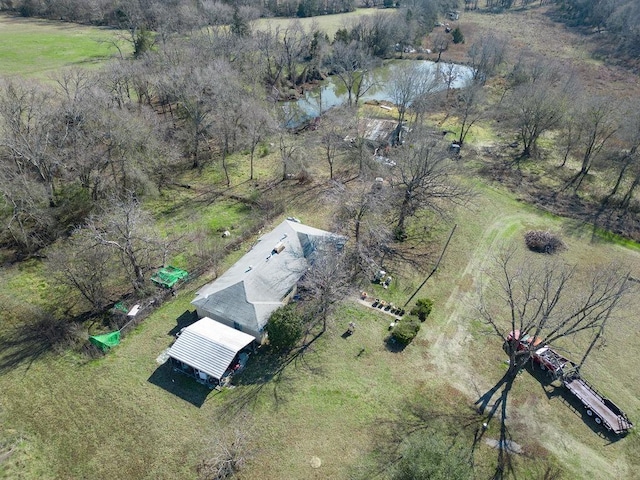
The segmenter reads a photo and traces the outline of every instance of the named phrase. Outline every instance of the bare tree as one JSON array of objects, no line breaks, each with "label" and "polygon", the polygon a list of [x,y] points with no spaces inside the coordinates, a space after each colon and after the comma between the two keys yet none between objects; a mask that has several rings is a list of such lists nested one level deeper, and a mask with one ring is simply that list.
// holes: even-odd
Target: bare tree
[{"label": "bare tree", "polygon": [[433,40],[433,45],[434,51],[438,52],[438,56],[435,62],[439,63],[441,59],[442,53],[447,50],[448,47],[451,40],[451,35],[442,31],[438,31]]},{"label": "bare tree", "polygon": [[467,54],[469,58],[469,64],[473,71],[474,80],[481,84],[485,83],[487,79],[494,75],[499,66],[503,62],[506,52],[507,44],[505,40],[490,34],[481,37],[478,41],[473,43],[469,49]]},{"label": "bare tree", "polygon": [[580,142],[583,134],[582,129],[583,125],[579,117],[579,109],[572,106],[567,109],[565,113],[560,130],[559,143],[563,151],[563,159],[559,167],[564,167],[569,158],[575,151],[577,146]]},{"label": "bare tree", "polygon": [[438,65],[440,75],[441,75],[446,86],[446,96],[448,99],[453,88],[454,83],[459,77],[458,65],[454,63],[448,63],[443,65]]},{"label": "bare tree", "polygon": [[536,345],[553,343],[577,334],[587,336],[596,334],[617,310],[624,298],[633,291],[633,284],[629,280],[629,272],[611,264],[579,276],[575,267],[548,262],[538,264],[531,259],[522,262],[516,255],[516,248],[501,250],[495,258],[496,270],[491,274],[489,282],[481,293],[479,313],[491,331],[504,342],[510,332],[519,332],[519,339],[530,334],[541,342],[531,342],[527,348],[517,348],[517,338],[513,338],[508,346],[509,368],[503,377],[482,402],[483,408],[502,385],[512,383],[521,369],[530,361],[536,349]]},{"label": "bare tree", "polygon": [[481,119],[484,112],[483,107],[483,97],[484,92],[481,85],[475,82],[472,82],[458,91],[457,95],[455,108],[460,125],[460,133],[458,139],[458,143],[462,145],[474,124]]},{"label": "bare tree", "polygon": [[372,182],[368,180],[361,180],[340,185],[336,193],[335,201],[339,207],[335,222],[334,231],[344,235],[349,239],[349,253],[351,257],[351,265],[354,277],[358,277],[362,272],[373,273],[380,267],[375,262],[385,256],[383,252],[393,240],[393,235],[390,229],[385,227],[385,220],[390,214],[389,187],[379,182]]},{"label": "bare tree", "polygon": [[278,137],[279,141],[279,149],[282,166],[282,180],[289,178],[291,168],[295,166],[298,162],[298,144],[292,134],[285,128],[280,128]]},{"label": "bare tree", "polygon": [[623,123],[619,136],[626,145],[627,149],[622,154],[619,164],[619,169],[616,181],[611,191],[607,197],[607,201],[616,195],[628,171],[632,172],[632,180],[621,202],[621,207],[626,210],[630,205],[631,200],[637,187],[640,183],[640,102],[636,101],[631,103],[625,114],[627,121]]},{"label": "bare tree", "polygon": [[373,15],[360,17],[357,22],[350,25],[350,34],[352,39],[363,43],[371,55],[376,57],[385,58],[390,52],[393,46],[396,42],[397,23],[393,15],[389,15],[377,13]]},{"label": "bare tree", "polygon": [[[314,256],[310,270],[306,273],[301,283],[301,289],[307,299],[306,304],[309,321],[307,334],[312,334],[313,338],[309,341],[304,341],[307,346],[326,331],[328,319],[338,305],[348,294],[350,286],[349,270],[345,268],[344,239],[337,237],[326,240],[316,246],[317,250]],[[315,329],[319,326],[320,330]]]},{"label": "bare tree", "polygon": [[344,139],[351,130],[351,125],[355,120],[352,110],[347,108],[334,108],[322,116],[320,120],[318,135],[312,136],[319,144],[322,150],[329,169],[329,177],[332,181],[334,177],[334,170],[336,162],[339,158],[344,156],[347,152],[348,143]]},{"label": "bare tree", "polygon": [[151,218],[142,208],[132,195],[123,200],[116,199],[112,203],[111,207],[99,216],[91,216],[85,228],[97,244],[110,248],[117,254],[121,264],[126,270],[130,281],[135,291],[141,291],[145,285],[147,272],[153,268],[161,265],[166,255],[167,245],[153,225]]},{"label": "bare tree", "polygon": [[4,83],[0,97],[0,146],[4,151],[6,157],[10,159],[19,174],[32,174],[45,186],[50,206],[54,207],[56,203],[56,195],[55,182],[60,166],[56,153],[56,146],[52,144],[54,137],[54,121],[50,114],[53,107],[53,97],[51,92],[46,89],[35,84],[27,84],[19,85],[12,82]]},{"label": "bare tree", "polygon": [[261,100],[253,96],[243,101],[244,114],[242,115],[246,141],[248,143],[250,152],[250,180],[254,180],[254,168],[256,148],[269,134],[275,130],[274,124],[275,120],[267,107]]},{"label": "bare tree", "polygon": [[417,99],[435,90],[438,84],[438,80],[434,71],[426,71],[420,64],[410,63],[401,66],[393,71],[393,76],[390,82],[390,97],[396,105],[398,109],[398,122],[400,127],[404,123],[407,110],[412,103]]},{"label": "bare tree", "polygon": [[396,238],[400,240],[406,238],[406,221],[425,209],[442,214],[446,213],[446,208],[454,204],[463,204],[469,199],[470,191],[456,184],[453,178],[454,168],[453,162],[447,154],[443,146],[426,138],[424,132],[414,132],[413,137],[418,141],[403,145],[394,157],[397,163],[391,183],[396,192],[398,205],[395,232]]},{"label": "bare tree", "polygon": [[305,77],[307,72],[307,68],[302,66],[305,57],[309,51],[311,40],[311,36],[305,31],[300,22],[296,21],[281,32],[282,58],[281,62],[284,66],[284,72],[291,86],[294,87],[300,83]]},{"label": "bare tree", "polygon": [[208,145],[214,120],[214,113],[215,105],[211,96],[215,86],[212,81],[216,76],[216,72],[208,67],[197,67],[189,68],[179,66],[165,73],[160,82],[160,90],[170,99],[177,102],[178,114],[183,121],[186,133],[186,150],[193,160],[193,168],[199,168],[201,164],[201,158],[203,147]]},{"label": "bare tree", "polygon": [[282,60],[282,46],[279,40],[280,33],[278,28],[274,33],[270,30],[265,31],[261,30],[257,32],[254,37],[256,49],[261,53],[258,57],[261,64],[262,75],[265,81],[272,89],[276,90],[282,78],[285,66]]},{"label": "bare tree", "polygon": [[581,167],[578,173],[569,181],[569,185],[573,185],[576,192],[580,187],[582,182],[589,172],[595,159],[602,153],[605,146],[620,127],[620,119],[618,113],[620,109],[616,102],[612,98],[604,97],[592,97],[585,100],[585,104],[580,109],[581,136],[582,142],[580,142],[581,152]]},{"label": "bare tree", "polygon": [[[495,395],[502,389],[497,400],[492,405],[488,414],[488,422],[500,411],[500,447],[498,451],[498,462],[494,478],[501,479],[514,472],[515,468],[511,458],[511,435],[506,421],[508,417],[508,396],[519,373],[531,359],[540,345],[550,344],[568,337],[595,338],[600,335],[609,318],[615,314],[625,298],[632,293],[633,287],[629,279],[628,272],[615,266],[605,266],[585,275],[578,275],[577,268],[546,262],[540,265],[529,259],[522,261],[516,255],[515,248],[499,251],[496,257],[496,268],[481,292],[478,312],[492,333],[504,342],[506,338],[512,339],[504,345],[509,356],[508,369],[501,379],[475,402],[480,413],[485,413]],[[521,346],[517,344],[527,334],[538,340]],[[593,344],[586,349],[580,366],[584,362]],[[476,437],[476,442],[480,440],[485,430]]]},{"label": "bare tree", "polygon": [[514,117],[518,129],[519,137],[523,144],[522,157],[530,157],[536,153],[538,139],[542,134],[559,126],[562,120],[568,98],[571,83],[561,76],[559,67],[542,61],[536,61],[523,67],[518,71],[522,78],[511,94],[510,109]]},{"label": "bare tree", "polygon": [[121,273],[118,264],[118,260],[111,249],[96,242],[92,236],[88,235],[88,231],[83,229],[77,229],[71,237],[66,241],[53,247],[47,256],[47,266],[52,276],[65,285],[78,292],[93,312],[100,312],[110,303],[113,284],[117,282]]},{"label": "bare tree", "polygon": [[[47,193],[43,185],[24,174],[18,173],[12,168],[0,164],[0,193],[3,205],[0,209],[0,217],[3,223],[2,234],[1,238],[9,244],[15,246],[21,254],[30,254],[49,243],[50,238],[54,223],[53,212],[49,206]],[[9,238],[3,238],[6,234]]]},{"label": "bare tree", "polygon": [[358,99],[363,95],[371,88],[373,84],[370,80],[368,73],[374,63],[372,57],[368,55],[360,43],[353,41],[348,44],[341,42],[336,42],[333,46],[333,52],[325,59],[325,64],[330,73],[336,76],[344,86],[347,92],[347,105],[351,106],[358,103]]},{"label": "bare tree", "polygon": [[211,453],[197,465],[198,480],[230,480],[237,478],[237,474],[242,470],[252,455],[252,451],[250,445],[250,439],[252,435],[251,429],[246,426],[248,421],[242,418],[240,426],[236,425],[233,431],[224,432],[217,437]]},{"label": "bare tree", "polygon": [[215,107],[215,114],[211,117],[221,143],[222,167],[225,175],[227,187],[231,182],[227,161],[228,156],[233,152],[236,146],[238,136],[242,126],[245,111],[243,107],[245,93],[241,87],[239,75],[225,61],[215,61],[213,68],[215,75],[212,82],[211,102]]}]

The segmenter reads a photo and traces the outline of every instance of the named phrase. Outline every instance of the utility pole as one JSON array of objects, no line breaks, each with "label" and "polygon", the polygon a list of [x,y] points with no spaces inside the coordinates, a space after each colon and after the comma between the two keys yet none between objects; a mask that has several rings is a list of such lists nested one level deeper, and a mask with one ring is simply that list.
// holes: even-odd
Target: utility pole
[{"label": "utility pole", "polygon": [[410,302],[417,294],[420,290],[437,270],[442,260],[457,226],[457,224],[454,224],[449,236],[439,257],[437,262],[432,270],[426,278],[409,298],[405,304],[404,304],[403,308],[406,308]]}]

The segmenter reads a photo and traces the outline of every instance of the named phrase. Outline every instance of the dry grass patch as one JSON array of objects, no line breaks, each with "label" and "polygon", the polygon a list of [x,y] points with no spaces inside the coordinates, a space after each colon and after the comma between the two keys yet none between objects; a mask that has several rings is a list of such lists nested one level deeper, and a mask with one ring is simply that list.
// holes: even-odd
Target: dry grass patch
[{"label": "dry grass patch", "polygon": [[282,30],[288,28],[295,23],[300,23],[306,31],[317,30],[324,31],[329,37],[332,40],[337,30],[354,22],[357,22],[360,17],[378,14],[390,14],[395,11],[393,9],[381,10],[373,8],[359,8],[353,12],[312,17],[291,19],[287,18],[265,18],[254,21],[252,25],[252,30],[266,30],[270,28],[274,31],[278,28]]},{"label": "dry grass patch", "polygon": [[[575,71],[582,84],[587,88],[599,93],[616,94],[623,98],[640,95],[640,86],[635,75],[623,67],[617,66],[595,59],[594,55],[602,40],[597,35],[585,33],[577,29],[573,29],[553,20],[554,6],[539,7],[535,5],[527,8],[514,9],[495,14],[480,10],[472,12],[464,12],[458,24],[465,36],[465,43],[467,47],[489,32],[506,39],[509,45],[507,63],[513,66],[520,55],[535,54],[548,59],[555,59],[567,66],[567,74],[571,70]],[[463,51],[451,51],[452,55],[447,60],[466,62]]]}]

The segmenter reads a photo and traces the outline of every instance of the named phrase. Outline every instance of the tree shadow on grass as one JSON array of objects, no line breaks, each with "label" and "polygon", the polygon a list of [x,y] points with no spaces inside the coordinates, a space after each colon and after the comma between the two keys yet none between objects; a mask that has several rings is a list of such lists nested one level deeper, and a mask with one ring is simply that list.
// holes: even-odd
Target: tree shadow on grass
[{"label": "tree shadow on grass", "polygon": [[[469,410],[455,408],[448,411],[435,407],[425,400],[422,392],[418,391],[414,398],[409,398],[402,402],[394,411],[385,413],[383,417],[376,419],[371,426],[372,443],[371,460],[366,466],[357,465],[351,475],[354,480],[368,480],[376,478],[388,478],[403,458],[407,441],[418,435],[432,435],[440,437],[452,448],[458,445],[466,445],[473,436],[473,432],[482,421],[481,417],[473,409]],[[473,455],[461,460],[473,464]]]},{"label": "tree shadow on grass", "polygon": [[159,387],[189,403],[199,408],[204,404],[207,398],[213,392],[210,388],[199,383],[194,379],[188,376],[175,371],[170,362],[166,362],[157,368],[147,380],[150,383]]},{"label": "tree shadow on grass", "polygon": [[32,363],[48,353],[71,343],[73,339],[74,323],[64,320],[58,320],[45,314],[39,318],[24,323],[12,329],[8,329],[0,334],[0,373],[14,369],[24,364],[28,370]]},{"label": "tree shadow on grass", "polygon": [[[499,438],[495,443],[498,452],[496,466],[491,479],[500,480],[511,477],[517,478],[513,456],[515,452],[512,446],[515,445],[510,431],[506,422],[508,417],[507,412],[508,397],[516,377],[509,370],[505,374],[496,384],[477,400],[475,404],[480,415],[486,415],[486,419],[482,427],[476,430],[474,437],[474,441],[471,450],[473,454],[476,451],[477,447],[484,438],[489,424],[496,416],[499,423]],[[499,396],[492,405],[491,401],[500,390]]]},{"label": "tree shadow on grass", "polygon": [[[513,439],[512,434],[507,424],[508,415],[507,410],[509,395],[517,376],[508,370],[503,377],[491,388],[476,400],[475,405],[479,414],[487,417],[482,428],[477,430],[472,448],[473,453],[485,436],[489,423],[495,418],[499,423],[499,439],[494,442],[498,452],[495,471],[491,477],[495,480],[501,480],[507,478],[517,478],[516,466],[514,460],[514,454],[521,453],[513,446],[517,446]],[[610,434],[585,417],[585,410],[582,405],[569,391],[554,380],[547,373],[536,367],[530,362],[524,368],[539,381],[545,394],[549,398],[559,398],[567,406],[571,407],[577,415],[581,415],[591,429],[600,436],[607,439],[612,443],[621,438]]]},{"label": "tree shadow on grass", "polygon": [[384,340],[386,350],[392,353],[398,353],[402,352],[406,349],[407,345],[399,342],[395,340],[393,336],[389,336]]},{"label": "tree shadow on grass", "polygon": [[259,353],[252,355],[244,370],[233,378],[233,384],[238,388],[223,407],[221,415],[232,418],[254,405],[262,393],[267,393],[271,395],[276,409],[286,402],[286,396],[293,392],[291,371],[303,369],[314,376],[322,373],[314,351],[310,342],[286,355],[280,355],[264,347]]}]

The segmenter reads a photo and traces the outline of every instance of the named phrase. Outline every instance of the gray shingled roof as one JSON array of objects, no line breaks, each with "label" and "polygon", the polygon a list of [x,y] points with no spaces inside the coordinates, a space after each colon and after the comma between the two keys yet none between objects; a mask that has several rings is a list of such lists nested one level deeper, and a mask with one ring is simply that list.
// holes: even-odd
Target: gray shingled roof
[{"label": "gray shingled roof", "polygon": [[169,351],[169,356],[205,373],[217,379],[221,378],[234,358],[238,351],[256,339],[252,336],[205,317],[184,329]]},{"label": "gray shingled roof", "polygon": [[[249,252],[221,276],[213,282],[204,286],[196,292],[196,297],[191,303],[213,317],[223,318],[256,331],[261,331],[273,311],[283,305],[282,300],[294,287],[309,266],[317,246],[321,241],[336,237],[334,234],[302,224],[286,220],[271,231],[262,236]],[[281,241],[285,248],[279,253],[271,253]]]}]

